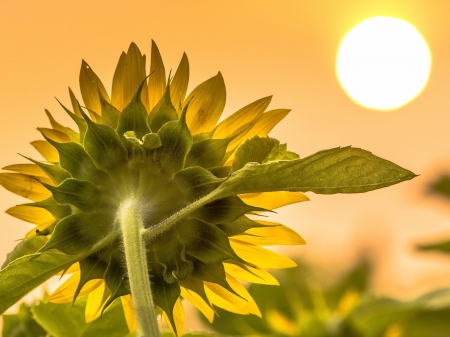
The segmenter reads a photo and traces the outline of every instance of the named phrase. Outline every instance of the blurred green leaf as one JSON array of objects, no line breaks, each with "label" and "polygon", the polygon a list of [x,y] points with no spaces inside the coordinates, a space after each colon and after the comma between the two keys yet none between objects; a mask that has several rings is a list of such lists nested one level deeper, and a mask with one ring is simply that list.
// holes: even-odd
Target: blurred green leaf
[{"label": "blurred green leaf", "polygon": [[417,248],[418,250],[425,251],[435,251],[443,253],[450,254],[450,240],[448,241],[446,241],[437,243],[422,245],[418,245]]},{"label": "blurred green leaf", "polygon": [[26,304],[22,304],[19,309],[19,313],[12,315],[3,315],[3,326],[2,337],[43,337],[47,334],[45,330],[34,320],[30,308]]},{"label": "blurred green leaf", "polygon": [[434,182],[429,186],[431,192],[435,193],[450,199],[450,178],[449,174],[441,177],[436,181]]}]

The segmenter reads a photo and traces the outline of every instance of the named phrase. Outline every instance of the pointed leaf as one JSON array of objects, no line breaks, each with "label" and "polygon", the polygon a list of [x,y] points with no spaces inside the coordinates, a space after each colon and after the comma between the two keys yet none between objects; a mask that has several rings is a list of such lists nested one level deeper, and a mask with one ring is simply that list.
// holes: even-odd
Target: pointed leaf
[{"label": "pointed leaf", "polygon": [[170,86],[170,94],[172,102],[174,108],[181,113],[182,108],[182,104],[184,101],[188,86],[189,76],[189,64],[187,56],[184,52],[182,58],[176,72]]},{"label": "pointed leaf", "polygon": [[110,126],[114,129],[116,129],[117,125],[120,115],[120,111],[117,109],[102,96],[99,91],[99,95],[101,110],[101,120],[103,124],[106,124]]},{"label": "pointed leaf", "polygon": [[154,132],[158,132],[161,127],[166,123],[178,119],[178,115],[176,110],[172,104],[170,93],[171,92],[170,88],[170,84],[168,84],[165,93],[161,99],[151,112],[148,118],[149,118],[150,127]]},{"label": "pointed leaf", "polygon": [[175,330],[176,330],[176,327],[173,315],[173,310],[175,303],[178,299],[181,293],[180,286],[176,283],[169,284],[165,282],[162,278],[154,277],[152,279],[152,285],[154,303],[162,309],[166,314]]},{"label": "pointed leaf", "polygon": [[101,195],[99,188],[90,182],[71,178],[66,180],[56,187],[44,184],[52,193],[54,200],[60,204],[67,204],[75,206],[83,212],[87,212],[99,209],[99,205],[98,196]]},{"label": "pointed leaf", "polygon": [[190,202],[192,202],[209,193],[217,187],[223,180],[215,177],[214,175],[207,170],[201,167],[195,166],[197,167],[192,167],[186,168],[176,173],[173,178],[177,183],[185,194]]},{"label": "pointed leaf", "polygon": [[73,301],[75,301],[83,287],[86,283],[94,279],[103,279],[103,277],[107,268],[107,264],[96,256],[91,254],[84,259],[79,261],[80,269],[80,279],[78,285],[76,289],[73,297]]},{"label": "pointed leaf", "polygon": [[[51,213],[52,216],[57,219],[62,219],[71,214],[72,212],[70,206],[58,204],[52,196],[44,200],[32,203],[21,205],[24,207],[30,207],[35,208],[39,213],[43,211],[40,209],[46,210]],[[31,217],[34,211],[28,211]],[[27,220],[23,219],[26,221],[33,222],[28,220]],[[49,220],[51,219],[46,219]]]},{"label": "pointed leaf", "polygon": [[64,133],[69,137],[70,141],[76,142],[80,142],[80,134],[67,127],[62,125],[56,121],[48,110],[45,110],[53,129]]},{"label": "pointed leaf", "polygon": [[230,286],[226,280],[226,275],[224,267],[221,262],[214,263],[210,263],[206,264],[207,263],[198,262],[195,266],[195,270],[193,276],[201,280],[208,282],[214,283],[219,285],[230,292],[240,297]]},{"label": "pointed leaf", "polygon": [[166,88],[166,78],[164,65],[158,48],[154,41],[152,39],[151,55],[150,70],[150,74],[148,82],[149,111],[152,111],[153,109],[160,100],[164,93]]},{"label": "pointed leaf", "polygon": [[28,255],[34,254],[49,240],[45,237],[37,236],[26,239],[22,240],[19,244],[17,244],[11,252],[7,254],[7,257],[5,261],[2,266],[2,269],[6,267],[9,263],[23,256]]},{"label": "pointed leaf", "polygon": [[107,214],[99,213],[91,213],[87,214],[77,213],[67,217],[59,222],[55,228],[53,234],[49,240],[41,250],[43,252],[53,249],[57,249],[66,254],[73,255],[79,254],[84,251],[87,251],[100,242],[111,235],[113,228],[113,221]]},{"label": "pointed leaf", "polygon": [[81,258],[78,256],[70,256],[58,253],[47,253],[41,254],[37,254],[27,255],[17,259],[8,264],[8,266],[0,271],[0,314],[11,306],[36,287],[60,271],[69,267]]},{"label": "pointed leaf", "polygon": [[59,164],[45,164],[24,156],[24,157],[37,165],[41,170],[45,172],[47,176],[51,178],[52,181],[56,184],[58,184],[65,180],[65,179],[70,178],[70,174],[67,171],[63,170]]},{"label": "pointed leaf", "polygon": [[186,98],[182,107],[186,107],[188,102],[190,102],[186,118],[186,121],[192,134],[194,134],[211,131],[213,130],[223,111],[225,105],[226,95],[226,91],[223,78],[220,72],[218,74],[197,86]]},{"label": "pointed leaf", "polygon": [[[81,113],[75,114],[69,110],[57,99],[58,102],[65,111],[72,119],[77,125],[79,130],[79,138],[78,143],[82,143],[83,140],[87,129],[87,125],[83,118],[81,117]],[[74,100],[72,103],[77,105],[77,107],[80,105],[73,95],[73,94],[69,87],[69,91],[71,95],[71,100],[73,99]],[[80,107],[76,110],[80,112]]]},{"label": "pointed leaf", "polygon": [[228,237],[237,235],[242,233],[252,228],[257,228],[265,226],[263,225],[258,223],[252,220],[251,220],[245,216],[242,216],[232,222],[218,224],[217,227],[225,233]]},{"label": "pointed leaf", "polygon": [[223,139],[212,139],[204,140],[194,143],[186,159],[186,166],[200,166],[206,168],[210,168],[220,166],[223,161],[228,145],[231,142],[232,138],[227,138]]},{"label": "pointed leaf", "polygon": [[102,310],[104,310],[118,297],[130,294],[130,291],[127,285],[126,273],[123,269],[123,263],[122,259],[123,254],[117,249],[111,256],[109,263],[105,272],[104,277],[106,283],[111,292],[111,296],[105,304]]},{"label": "pointed leaf", "polygon": [[271,162],[263,164],[250,163],[234,173],[219,187],[221,191],[220,196],[247,193],[271,191],[310,191],[322,194],[347,193],[361,193],[385,187],[414,178],[415,174],[391,162],[378,157],[367,151],[356,148],[346,147],[322,151],[306,158],[288,161]]}]

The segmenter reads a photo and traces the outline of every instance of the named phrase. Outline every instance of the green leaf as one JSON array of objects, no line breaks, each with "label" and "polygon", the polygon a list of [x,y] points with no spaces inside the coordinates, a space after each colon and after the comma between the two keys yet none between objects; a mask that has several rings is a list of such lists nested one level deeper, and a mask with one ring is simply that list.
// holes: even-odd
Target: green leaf
[{"label": "green leaf", "polygon": [[155,150],[155,158],[164,166],[170,169],[174,172],[181,170],[184,166],[186,157],[192,145],[192,137],[185,120],[187,106],[186,106],[179,120],[169,122],[163,125],[158,132],[162,144],[163,145]]},{"label": "green leaf", "polygon": [[[219,334],[215,333],[197,332],[191,332],[183,334],[183,337],[226,337],[226,335]],[[162,337],[176,337],[172,332],[168,331],[163,331],[162,333]]]},{"label": "green leaf", "polygon": [[98,91],[98,95],[100,99],[101,111],[101,120],[103,124],[107,124],[108,125],[114,129],[116,129],[120,115],[120,111],[117,109],[106,100],[101,93],[99,89]]},{"label": "green leaf", "polygon": [[91,255],[79,261],[80,269],[80,280],[77,287],[73,297],[74,301],[75,301],[79,293],[85,284],[89,281],[95,279],[103,279],[104,275],[107,268],[107,264],[95,255]]},{"label": "green leaf", "polygon": [[[79,129],[80,133],[79,140],[80,138],[80,142],[82,142],[84,138],[87,129],[87,125],[83,118],[80,117],[75,114],[69,110],[57,99],[58,102],[61,106],[66,112],[74,121],[77,125]],[[79,108],[80,111],[81,109],[81,107],[79,105],[78,101],[77,101]],[[69,92],[71,92],[70,90],[69,88]]]},{"label": "green leaf", "polygon": [[116,167],[127,160],[128,156],[127,150],[115,130],[110,127],[110,126],[93,122],[82,110],[81,112],[88,126],[84,140],[84,148],[89,155],[94,161],[98,168],[106,170]]},{"label": "green leaf", "polygon": [[226,280],[226,274],[224,268],[223,263],[219,262],[215,263],[209,263],[207,264],[200,261],[196,262],[194,270],[193,277],[209,282],[217,284],[237,296],[243,298],[233,290]]},{"label": "green leaf", "polygon": [[40,253],[24,256],[13,261],[0,271],[0,314],[11,306],[36,287],[60,271],[65,269],[83,257],[77,256],[70,256],[58,253],[52,253],[48,252],[44,254]]},{"label": "green leaf", "polygon": [[35,253],[49,240],[45,237],[38,236],[32,237],[24,239],[18,244],[14,248],[11,252],[7,254],[6,261],[2,264],[2,269],[6,267],[9,263],[17,259],[26,255],[30,255]]},{"label": "green leaf", "polygon": [[54,197],[50,197],[44,200],[32,203],[29,203],[23,204],[24,206],[37,207],[45,209],[51,213],[56,219],[62,219],[71,214],[72,212],[70,206],[58,204],[53,198]]},{"label": "green leaf", "polygon": [[152,278],[152,290],[154,291],[153,298],[155,304],[164,310],[172,326],[176,331],[176,327],[173,315],[173,309],[175,304],[181,293],[180,286],[176,283],[169,284],[165,282],[162,278],[156,276]]},{"label": "green leaf", "polygon": [[209,139],[200,141],[193,144],[191,149],[186,159],[186,167],[193,166],[200,166],[206,168],[210,168],[219,166],[223,162],[227,147],[233,138],[233,137],[222,139]]},{"label": "green leaf", "polygon": [[102,310],[104,310],[117,298],[124,295],[130,294],[130,291],[127,285],[126,273],[123,269],[123,255],[121,251],[115,250],[111,255],[110,260],[105,273],[104,278],[107,285],[111,292],[111,296],[105,304]]},{"label": "green leaf", "polygon": [[62,167],[58,164],[45,164],[24,156],[22,156],[32,162],[38,166],[51,178],[54,183],[58,184],[65,180],[65,179],[70,178],[70,174],[68,172],[61,168]]},{"label": "green leaf", "polygon": [[56,130],[60,131],[64,133],[69,137],[71,141],[76,142],[80,142],[80,134],[65,126],[57,122],[53,117],[50,112],[46,109],[45,110],[45,111],[48,117],[53,129]]},{"label": "green leaf", "polygon": [[447,198],[450,198],[450,176],[442,176],[436,181],[431,184],[430,187],[431,192],[438,194]]},{"label": "green leaf", "polygon": [[264,227],[264,225],[262,225],[256,222],[251,220],[245,216],[242,216],[237,219],[229,223],[217,224],[217,227],[225,233],[228,237],[237,235],[243,233],[251,228]]},{"label": "green leaf", "polygon": [[71,178],[66,180],[57,187],[42,183],[52,194],[55,201],[61,204],[65,205],[69,204],[74,206],[84,212],[94,211],[99,209],[99,201],[95,199],[101,194],[99,188],[92,183],[88,181],[79,180]]},{"label": "green leaf", "polygon": [[150,128],[147,122],[148,115],[145,107],[141,100],[141,94],[143,86],[146,82],[146,78],[140,85],[137,91],[132,99],[129,104],[125,107],[120,115],[117,128],[117,134],[122,135],[128,131],[134,131],[137,138],[142,138],[146,134],[150,133]]},{"label": "green leaf", "polygon": [[375,156],[369,152],[358,148],[344,147],[346,148],[336,148],[319,152],[306,158],[287,161],[270,162],[262,164],[254,163],[249,163],[239,170],[235,171],[219,188],[218,195],[220,197],[245,193],[277,191],[300,191],[305,192],[310,191],[321,194],[348,193],[361,193],[389,186],[415,177],[416,175],[410,171],[404,169],[391,162]]},{"label": "green leaf", "polygon": [[423,251],[436,251],[441,253],[450,254],[450,239],[449,241],[445,241],[437,243],[422,245],[418,245],[417,248],[418,250]]},{"label": "green leaf", "polygon": [[20,308],[18,313],[13,315],[3,315],[3,326],[2,337],[41,337],[46,336],[46,331],[34,320],[29,307],[25,304],[21,304]]},{"label": "green leaf", "polygon": [[180,227],[180,236],[183,242],[186,246],[186,253],[196,258],[205,263],[216,263],[230,258],[242,262],[246,262],[239,258],[231,247],[228,238],[225,233],[218,228],[203,221],[193,218],[195,219],[190,219]]},{"label": "green leaf", "polygon": [[106,214],[96,212],[87,214],[79,213],[71,215],[65,218],[58,223],[55,228],[52,236],[41,250],[43,252],[52,249],[57,249],[69,255],[76,255],[88,250],[112,234],[113,228],[113,219]]},{"label": "green leaf", "polygon": [[170,93],[170,82],[168,81],[165,93],[156,106],[152,110],[148,117],[150,127],[154,132],[158,132],[161,127],[168,122],[178,120],[178,115],[176,110],[172,104]]},{"label": "green leaf", "polygon": [[192,202],[201,197],[209,193],[215,189],[224,179],[217,178],[211,173],[207,170],[201,167],[189,167],[177,172],[173,178],[180,187],[180,188],[186,195],[188,200]]}]

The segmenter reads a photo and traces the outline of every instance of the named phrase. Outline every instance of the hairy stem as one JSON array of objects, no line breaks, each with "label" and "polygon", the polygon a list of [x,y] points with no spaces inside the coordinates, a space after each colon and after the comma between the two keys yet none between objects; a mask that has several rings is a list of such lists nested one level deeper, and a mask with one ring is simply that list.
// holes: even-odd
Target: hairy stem
[{"label": "hairy stem", "polygon": [[125,254],[130,287],[138,324],[138,336],[142,337],[159,337],[160,335],[152,295],[147,262],[145,244],[145,240],[143,235],[144,229],[138,206],[134,200],[129,200],[121,205],[119,216]]}]

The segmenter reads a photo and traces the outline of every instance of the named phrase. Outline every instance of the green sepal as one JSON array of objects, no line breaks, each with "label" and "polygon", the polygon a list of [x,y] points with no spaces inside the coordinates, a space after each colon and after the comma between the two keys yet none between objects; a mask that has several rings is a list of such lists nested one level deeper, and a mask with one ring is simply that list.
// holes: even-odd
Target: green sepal
[{"label": "green sepal", "polygon": [[195,262],[195,267],[193,277],[209,282],[214,283],[219,285],[230,292],[242,298],[237,292],[233,290],[226,280],[226,275],[223,263],[219,262],[212,264],[206,264],[200,261]]},{"label": "green sepal", "polygon": [[154,151],[154,157],[162,166],[171,169],[173,173],[181,170],[184,166],[186,157],[192,145],[192,136],[186,122],[187,105],[183,110],[182,114],[179,120],[169,122],[163,125],[158,132],[162,145]]},{"label": "green sepal", "polygon": [[197,167],[189,167],[177,172],[173,177],[174,181],[180,186],[180,188],[187,197],[188,202],[192,202],[201,197],[209,193],[215,189],[224,179],[217,178],[211,173],[207,170],[201,167],[195,166]]},{"label": "green sepal", "polygon": [[[58,184],[65,180],[66,179],[71,177],[71,175],[58,164],[45,164],[28,157],[24,156],[23,157],[32,162],[41,168],[50,178],[54,183]],[[39,177],[36,178],[39,180]]]},{"label": "green sepal", "polygon": [[252,206],[245,204],[239,197],[235,196],[231,196],[213,201],[209,203],[197,210],[192,213],[192,216],[200,219],[213,225],[232,222],[247,213],[259,211],[267,211],[266,209]]},{"label": "green sepal", "polygon": [[46,138],[49,143],[55,147],[59,154],[60,160],[60,166],[69,173],[73,178],[86,180],[90,180],[95,182],[104,179],[105,172],[98,169],[93,160],[85,151],[82,145],[73,142],[59,143],[47,138]]},{"label": "green sepal", "polygon": [[417,247],[418,250],[423,251],[433,251],[448,254],[450,254],[450,239],[449,241],[445,241],[431,244],[419,245]]},{"label": "green sepal", "polygon": [[152,285],[153,297],[154,303],[162,309],[166,314],[170,321],[172,326],[176,334],[176,327],[173,315],[173,309],[175,304],[179,297],[181,292],[179,284],[177,283],[167,284],[161,277],[155,276],[152,279]]},{"label": "green sepal", "polygon": [[227,178],[231,173],[231,166],[220,166],[208,169],[212,174],[218,178]]},{"label": "green sepal", "polygon": [[123,268],[123,254],[120,250],[116,249],[111,255],[107,268],[104,275],[105,282],[111,292],[111,296],[105,304],[102,309],[102,314],[106,308],[118,297],[130,294],[130,291],[127,284],[126,274]]},{"label": "green sepal", "polygon": [[223,162],[226,151],[228,145],[234,137],[228,137],[230,138],[218,139],[208,139],[193,143],[192,147],[186,159],[186,167],[193,166],[200,166],[206,168],[210,168],[219,166]]},{"label": "green sepal", "polygon": [[170,93],[170,83],[168,80],[165,93],[160,100],[152,110],[148,117],[150,127],[154,132],[158,132],[161,127],[168,122],[178,120],[178,116],[177,112],[172,103]]},{"label": "green sepal", "polygon": [[100,209],[99,208],[99,202],[98,197],[102,195],[99,188],[89,181],[79,180],[71,178],[66,180],[57,186],[53,186],[43,183],[42,183],[52,194],[55,201],[60,204],[65,205],[73,205],[83,212],[88,212]]},{"label": "green sepal", "polygon": [[278,191],[298,191],[305,192],[310,191],[320,194],[349,193],[361,193],[389,186],[416,177],[414,173],[391,162],[378,157],[367,151],[356,148],[347,147],[325,150],[305,158],[288,161],[277,161],[261,164],[249,163],[239,170],[232,173],[230,177],[219,187],[218,197],[247,193]]},{"label": "green sepal", "polygon": [[[163,243],[164,249],[159,249],[159,244],[155,244],[153,250],[154,258],[159,265],[163,267],[162,274],[165,282],[170,284],[187,278],[192,274],[193,270],[192,262],[186,259],[186,249],[184,244],[180,238],[176,237]],[[166,253],[170,251],[170,254]]]},{"label": "green sepal", "polygon": [[38,253],[24,256],[13,261],[0,271],[0,315],[29,292],[59,272],[67,268],[82,258],[79,256],[71,256],[59,253]]},{"label": "green sepal", "polygon": [[117,134],[122,135],[128,131],[134,131],[138,139],[142,138],[146,134],[150,133],[151,131],[147,121],[148,115],[145,107],[141,100],[141,96],[142,88],[146,82],[146,78],[140,85],[137,90],[134,96],[131,100],[129,104],[124,108],[120,115],[118,122],[117,130]]},{"label": "green sepal", "polygon": [[1,269],[5,268],[8,264],[17,259],[26,255],[35,254],[39,249],[43,247],[48,240],[46,237],[38,236],[26,238],[19,242],[9,254],[8,252],[6,259],[1,268]]},{"label": "green sepal", "polygon": [[203,262],[208,264],[220,262],[227,259],[234,259],[238,261],[244,262],[234,251],[231,247],[227,235],[218,228],[199,219],[191,218],[180,226],[178,230],[180,237],[186,248],[186,254],[190,255]]},{"label": "green sepal", "polygon": [[65,218],[58,223],[55,228],[52,236],[49,240],[40,250],[41,253],[53,249],[57,249],[66,254],[71,255],[79,254],[89,249],[110,235],[113,228],[113,221],[108,214],[98,213],[92,213],[86,214],[80,213],[76,213]]},{"label": "green sepal", "polygon": [[260,164],[271,161],[280,160],[289,160],[298,158],[298,155],[291,152],[287,153],[286,144],[280,144],[278,140],[269,137],[261,138],[257,136],[249,139],[239,146],[236,152],[231,171],[234,172],[244,167],[248,162],[255,162]]},{"label": "green sepal", "polygon": [[85,284],[91,280],[96,279],[103,279],[103,277],[107,268],[107,264],[96,256],[95,254],[89,256],[79,261],[80,269],[80,280],[73,297],[73,304],[77,298],[79,293]]},{"label": "green sepal", "polygon": [[46,332],[34,319],[29,306],[24,303],[22,303],[17,314],[3,315],[3,324],[2,337],[39,337],[46,336]]},{"label": "green sepal", "polygon": [[194,292],[200,296],[206,303],[210,304],[210,301],[207,296],[204,288],[204,284],[202,280],[201,280],[197,278],[191,277],[187,279],[179,281],[180,286],[181,286],[189,290]]},{"label": "green sepal", "polygon": [[62,125],[55,120],[51,114],[46,108],[45,111],[53,129],[60,131],[64,133],[69,137],[71,141],[76,142],[80,142],[80,134],[76,132],[68,127]]},{"label": "green sepal", "polygon": [[200,133],[193,135],[193,143],[195,143],[211,139],[214,133],[215,129],[215,127],[213,130],[205,132]]},{"label": "green sepal", "polygon": [[243,233],[248,230],[252,228],[265,227],[265,226],[249,219],[249,218],[245,216],[241,216],[241,217],[232,222],[228,223],[218,224],[216,226],[225,233],[228,237],[238,235]]},{"label": "green sepal", "polygon": [[[82,143],[87,130],[87,125],[86,121],[82,118],[78,116],[65,107],[58,99],[56,99],[61,106],[65,111],[72,119],[77,125],[78,126],[80,137],[79,135],[80,141],[80,143]],[[80,104],[77,101],[78,105]],[[81,110],[81,107],[78,108]]]},{"label": "green sepal", "polygon": [[71,208],[70,206],[58,204],[53,198],[54,197],[50,197],[46,199],[41,201],[30,203],[23,204],[24,206],[39,207],[45,209],[51,213],[56,219],[62,219],[71,214],[72,212]]},{"label": "green sepal", "polygon": [[85,150],[93,160],[98,168],[106,170],[116,167],[126,161],[128,157],[127,149],[125,147],[115,130],[108,125],[95,123],[82,111],[80,111],[88,126],[83,145]]},{"label": "green sepal", "polygon": [[101,92],[98,88],[98,95],[100,100],[101,110],[101,120],[102,124],[106,124],[115,129],[117,128],[118,121],[120,116],[120,111],[112,105],[105,99],[101,93]]}]

